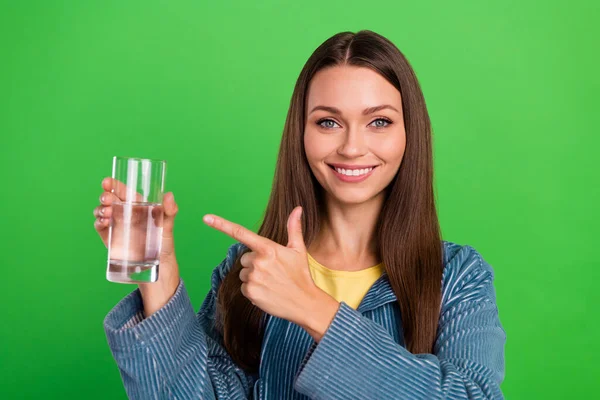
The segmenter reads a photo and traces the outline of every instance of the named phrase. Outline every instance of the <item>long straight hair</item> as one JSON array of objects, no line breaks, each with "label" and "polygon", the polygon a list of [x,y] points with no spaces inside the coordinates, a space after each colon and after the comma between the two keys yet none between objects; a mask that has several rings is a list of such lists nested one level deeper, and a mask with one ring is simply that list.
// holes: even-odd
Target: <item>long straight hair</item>
[{"label": "long straight hair", "polygon": [[[324,212],[323,189],[311,172],[305,153],[303,136],[305,126],[307,89],[313,76],[323,68],[341,65],[349,65],[370,68],[388,80],[401,94],[406,137],[405,153],[397,174],[385,190],[385,200],[376,225],[376,247],[399,305],[405,346],[412,353],[432,353],[437,330],[441,298],[442,262],[442,243],[434,196],[431,124],[422,92],[416,76],[407,59],[391,41],[373,31],[363,30],[356,33],[342,31],[323,42],[310,57],[301,71],[293,92],[281,140],[271,193],[258,234],[285,246],[287,242],[287,218],[295,206],[303,206],[302,226],[307,249],[318,233]],[[221,284],[217,297],[217,313],[225,347],[234,361],[248,373],[258,372],[262,342],[264,334],[265,313],[253,304],[241,293],[240,254]]]}]

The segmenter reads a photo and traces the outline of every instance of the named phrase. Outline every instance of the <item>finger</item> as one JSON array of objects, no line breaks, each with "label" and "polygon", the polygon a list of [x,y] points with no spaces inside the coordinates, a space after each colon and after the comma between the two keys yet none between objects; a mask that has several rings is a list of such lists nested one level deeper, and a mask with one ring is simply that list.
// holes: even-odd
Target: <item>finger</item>
[{"label": "finger", "polygon": [[94,222],[94,227],[99,234],[101,238],[104,243],[107,243],[108,237],[109,218],[97,218]]},{"label": "finger", "polygon": [[288,236],[288,241],[287,248],[293,248],[299,250],[305,250],[305,245],[303,236],[301,218],[303,209],[300,206],[295,208],[290,214],[288,218],[287,224]]},{"label": "finger", "polygon": [[222,232],[236,240],[244,244],[252,250],[263,254],[269,252],[272,247],[275,243],[253,232],[242,226],[212,214],[208,214],[204,216],[203,221],[208,225]]},{"label": "finger", "polygon": [[105,218],[99,217],[94,221],[94,226],[100,229],[108,228],[110,221],[110,219],[109,218]]},{"label": "finger", "polygon": [[249,280],[250,269],[248,268],[242,268],[239,275],[241,281],[245,283],[247,283]]},{"label": "finger", "polygon": [[[174,251],[174,242],[173,238],[174,224],[175,218],[178,212],[178,207],[175,201],[173,192],[169,192],[164,195],[163,200],[163,207],[164,213],[163,226],[162,239],[163,237],[162,248],[162,254],[172,254]],[[163,212],[160,208],[156,207],[157,212]]]},{"label": "finger", "polygon": [[143,195],[138,192],[136,192],[134,187],[129,187],[125,184],[116,178],[107,177],[102,180],[102,186],[106,191],[114,193],[120,201],[126,201],[143,202],[144,200]]},{"label": "finger", "polygon": [[250,251],[251,252],[246,252],[241,256],[240,260],[240,264],[246,269],[251,268],[257,256],[257,253]]},{"label": "finger", "polygon": [[101,205],[94,208],[94,216],[97,218],[110,218],[112,213],[112,207],[108,206],[103,206]]},{"label": "finger", "polygon": [[[244,297],[249,298],[248,291],[247,289],[248,285],[247,283],[242,283],[240,287],[240,290]],[[253,304],[255,304],[252,301],[250,302]]]},{"label": "finger", "polygon": [[101,194],[99,198],[101,205],[108,206],[112,205],[112,204],[116,197],[114,193],[107,191]]}]

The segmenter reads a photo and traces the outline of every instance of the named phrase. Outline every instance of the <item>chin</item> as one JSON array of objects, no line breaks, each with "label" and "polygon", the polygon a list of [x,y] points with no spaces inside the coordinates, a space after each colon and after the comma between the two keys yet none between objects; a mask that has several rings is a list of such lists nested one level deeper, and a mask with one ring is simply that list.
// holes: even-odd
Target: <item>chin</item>
[{"label": "chin", "polygon": [[357,205],[361,204],[366,203],[374,199],[378,194],[364,191],[361,194],[358,190],[356,193],[347,192],[343,193],[338,192],[328,193],[328,195],[337,202],[348,205]]}]

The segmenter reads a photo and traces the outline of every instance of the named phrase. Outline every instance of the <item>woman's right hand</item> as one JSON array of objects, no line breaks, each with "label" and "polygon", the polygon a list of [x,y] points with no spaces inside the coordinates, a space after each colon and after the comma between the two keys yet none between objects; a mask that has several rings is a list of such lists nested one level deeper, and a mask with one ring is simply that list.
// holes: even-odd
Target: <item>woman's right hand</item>
[{"label": "woman's right hand", "polygon": [[[173,233],[174,220],[178,210],[172,191],[163,196],[163,207],[164,211],[162,239],[158,278],[155,283],[142,283],[138,285],[142,296],[144,307],[144,316],[147,317],[165,305],[174,294],[179,284],[179,273],[175,253]],[[110,219],[113,211],[112,204],[118,193],[126,193],[123,183],[110,177],[102,179],[102,187],[104,191],[100,197],[100,205],[94,209],[95,222],[94,226],[104,244],[108,249],[108,235]]]}]

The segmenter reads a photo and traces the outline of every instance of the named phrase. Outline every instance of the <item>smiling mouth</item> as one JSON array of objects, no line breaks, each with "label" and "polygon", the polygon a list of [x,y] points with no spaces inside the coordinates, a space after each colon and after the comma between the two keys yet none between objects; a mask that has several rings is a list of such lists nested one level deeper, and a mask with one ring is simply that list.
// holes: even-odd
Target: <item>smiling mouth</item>
[{"label": "smiling mouth", "polygon": [[378,165],[368,166],[370,167],[356,168],[350,168],[346,169],[346,168],[335,167],[334,165],[328,164],[327,164],[331,169],[335,171],[339,174],[351,177],[354,176],[361,176],[369,174],[373,170],[378,167]]}]

